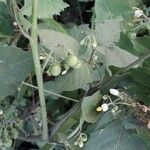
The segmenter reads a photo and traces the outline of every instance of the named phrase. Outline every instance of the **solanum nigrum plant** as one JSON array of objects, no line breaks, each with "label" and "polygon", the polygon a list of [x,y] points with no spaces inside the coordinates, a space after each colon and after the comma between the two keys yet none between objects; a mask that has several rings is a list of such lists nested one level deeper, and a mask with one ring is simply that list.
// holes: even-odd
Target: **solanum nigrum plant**
[{"label": "solanum nigrum plant", "polygon": [[150,7],[149,2],[145,0],[80,0],[21,0],[0,0],[0,85],[0,149],[5,150],[11,150],[30,149],[77,150],[81,149],[88,150],[146,150],[150,149],[150,78]]}]

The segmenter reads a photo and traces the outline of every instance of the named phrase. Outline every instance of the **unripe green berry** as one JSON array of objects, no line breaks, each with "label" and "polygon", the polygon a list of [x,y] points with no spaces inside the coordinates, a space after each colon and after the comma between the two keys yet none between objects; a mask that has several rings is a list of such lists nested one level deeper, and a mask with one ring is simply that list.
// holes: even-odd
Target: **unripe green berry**
[{"label": "unripe green berry", "polygon": [[70,55],[68,56],[66,62],[68,66],[73,67],[77,64],[78,60],[76,56],[72,54],[68,54]]},{"label": "unripe green berry", "polygon": [[61,68],[59,64],[56,64],[54,65],[49,69],[47,73],[49,74],[47,75],[58,76],[61,72]]}]

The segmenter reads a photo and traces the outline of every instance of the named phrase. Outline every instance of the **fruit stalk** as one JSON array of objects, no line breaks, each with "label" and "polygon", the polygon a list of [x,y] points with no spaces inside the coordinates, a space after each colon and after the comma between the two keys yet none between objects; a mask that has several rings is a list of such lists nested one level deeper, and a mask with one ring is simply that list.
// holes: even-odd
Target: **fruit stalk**
[{"label": "fruit stalk", "polygon": [[35,71],[36,75],[37,82],[39,95],[40,102],[42,114],[42,122],[43,126],[42,133],[42,139],[45,141],[49,140],[48,139],[48,131],[47,116],[45,100],[44,91],[43,82],[42,71],[40,62],[39,58],[38,45],[38,41],[37,26],[38,10],[38,0],[33,0],[32,7],[32,23],[31,34],[31,38],[30,42],[32,51],[33,58]]}]

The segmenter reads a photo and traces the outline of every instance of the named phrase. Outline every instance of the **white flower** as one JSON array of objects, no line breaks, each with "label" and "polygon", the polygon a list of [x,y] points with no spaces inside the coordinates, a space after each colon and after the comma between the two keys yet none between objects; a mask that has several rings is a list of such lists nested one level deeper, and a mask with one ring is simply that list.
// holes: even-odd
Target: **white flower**
[{"label": "white flower", "polygon": [[3,115],[3,110],[0,110],[0,115]]},{"label": "white flower", "polygon": [[111,89],[109,90],[111,94],[115,96],[119,96],[120,92],[116,89]]},{"label": "white flower", "polygon": [[13,26],[17,26],[18,25],[17,22],[14,21],[13,24]]},{"label": "white flower", "polygon": [[143,11],[139,9],[137,9],[136,11],[135,9],[134,16],[134,17],[138,18],[142,16],[143,15]]},{"label": "white flower", "polygon": [[107,108],[109,108],[107,103],[105,103],[101,105],[102,111],[105,112],[109,109]]}]

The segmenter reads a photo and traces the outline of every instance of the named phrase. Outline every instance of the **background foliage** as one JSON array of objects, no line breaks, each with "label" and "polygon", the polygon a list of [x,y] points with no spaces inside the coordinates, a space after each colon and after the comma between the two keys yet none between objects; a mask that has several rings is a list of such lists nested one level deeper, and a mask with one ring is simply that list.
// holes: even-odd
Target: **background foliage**
[{"label": "background foliage", "polygon": [[[41,136],[42,129],[41,112],[37,88],[38,90],[33,63],[30,44],[26,34],[30,36],[32,21],[32,1],[28,0],[0,0],[0,99],[0,149],[11,150],[33,149],[50,150],[74,150],[78,149],[91,150],[109,150],[113,149],[120,150],[149,150],[150,146],[149,142],[150,138],[149,134],[150,126],[150,41],[150,4],[148,0],[77,0],[38,0],[39,4],[38,13],[38,39],[40,58],[42,69],[47,111],[49,132],[49,141],[42,141]],[[81,65],[78,69],[67,66],[67,59],[70,53],[76,56]],[[59,64],[61,70],[59,76],[53,76],[48,73],[54,64]],[[110,89],[114,89],[118,91],[120,95],[112,94]],[[108,104],[108,110],[104,111],[103,104]],[[137,10],[143,13],[139,16],[135,15]]]}]

